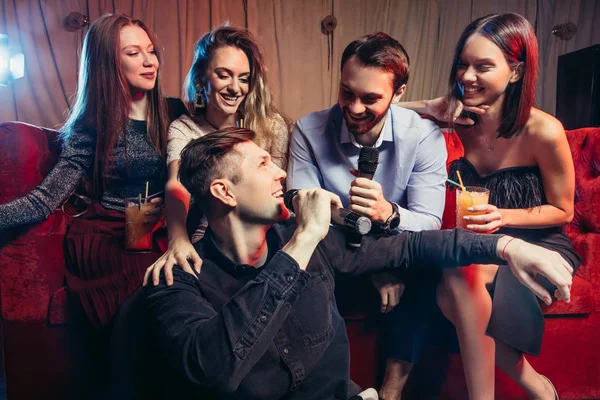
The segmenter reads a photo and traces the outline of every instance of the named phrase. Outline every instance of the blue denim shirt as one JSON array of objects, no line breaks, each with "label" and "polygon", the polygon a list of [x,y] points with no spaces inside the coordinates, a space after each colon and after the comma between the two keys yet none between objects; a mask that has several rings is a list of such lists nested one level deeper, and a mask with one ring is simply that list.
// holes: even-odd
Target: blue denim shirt
[{"label": "blue denim shirt", "polygon": [[280,250],[292,235],[294,228],[275,225],[267,233],[268,257],[266,264],[260,268],[234,262],[219,250],[209,228],[204,239],[195,246],[203,260],[201,273],[195,276],[174,268],[174,285],[167,287],[162,276],[159,286],[147,289],[147,303],[151,324],[161,354],[183,383],[170,382],[169,386],[181,393],[170,392],[172,398],[194,395],[217,399],[345,399],[357,393],[349,391],[349,351],[344,322],[337,309],[334,297],[334,271],[357,275],[387,267],[405,271],[420,266],[443,268],[474,263],[502,263],[496,253],[497,235],[478,235],[464,230],[408,232],[390,236],[365,237],[359,250],[347,249],[341,229],[333,227],[314,252],[306,271],[301,270],[295,260]]}]

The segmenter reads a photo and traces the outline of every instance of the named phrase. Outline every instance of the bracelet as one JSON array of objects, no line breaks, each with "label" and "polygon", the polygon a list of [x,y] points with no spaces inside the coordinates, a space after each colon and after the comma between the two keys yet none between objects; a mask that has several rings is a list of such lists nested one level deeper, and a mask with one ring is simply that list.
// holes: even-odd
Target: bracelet
[{"label": "bracelet", "polygon": [[507,247],[512,241],[516,239],[517,238],[513,237],[512,238],[508,240],[506,244],[504,246],[501,253],[501,258],[506,261],[505,256],[504,258],[505,252],[505,251]]}]

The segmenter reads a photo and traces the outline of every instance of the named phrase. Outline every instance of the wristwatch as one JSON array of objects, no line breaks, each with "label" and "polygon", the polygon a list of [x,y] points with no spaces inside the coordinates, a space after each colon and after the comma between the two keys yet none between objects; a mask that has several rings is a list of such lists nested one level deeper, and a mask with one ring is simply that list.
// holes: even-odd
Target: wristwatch
[{"label": "wristwatch", "polygon": [[393,202],[389,202],[392,207],[392,213],[381,226],[381,229],[388,233],[392,233],[397,229],[400,223],[400,219],[399,206]]}]

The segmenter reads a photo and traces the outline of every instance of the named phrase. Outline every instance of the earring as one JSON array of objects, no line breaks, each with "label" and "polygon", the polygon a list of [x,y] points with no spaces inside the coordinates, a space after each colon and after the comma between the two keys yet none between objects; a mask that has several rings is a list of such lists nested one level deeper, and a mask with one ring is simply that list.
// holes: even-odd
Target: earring
[{"label": "earring", "polygon": [[206,99],[204,93],[204,91],[202,89],[198,91],[195,97],[194,105],[196,109],[202,109],[206,107]]}]

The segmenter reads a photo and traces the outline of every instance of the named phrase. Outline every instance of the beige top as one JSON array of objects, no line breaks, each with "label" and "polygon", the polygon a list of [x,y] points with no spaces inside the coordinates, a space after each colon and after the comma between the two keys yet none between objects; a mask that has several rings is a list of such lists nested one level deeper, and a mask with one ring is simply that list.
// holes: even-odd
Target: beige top
[{"label": "beige top", "polygon": [[[168,135],[167,156],[167,165],[174,161],[180,160],[180,154],[183,149],[190,141],[198,138],[215,131],[215,128],[210,125],[201,114],[193,118],[183,115],[169,125]],[[282,117],[278,115],[273,121],[271,125],[271,129],[273,133],[272,137],[267,139],[263,136],[257,136],[256,142],[262,148],[270,153],[274,163],[284,170],[287,168],[287,159],[289,136],[289,131],[287,125]]]}]

